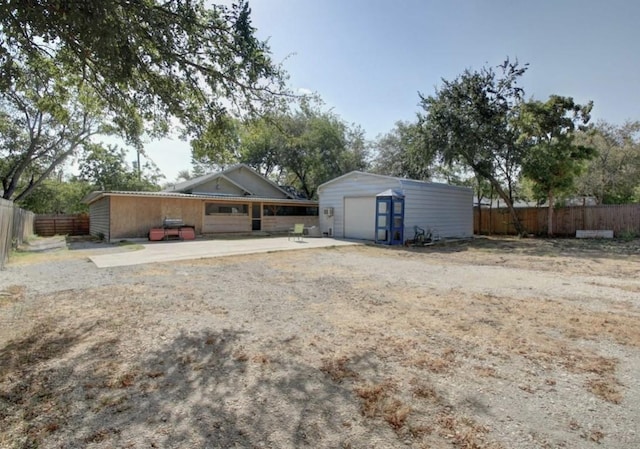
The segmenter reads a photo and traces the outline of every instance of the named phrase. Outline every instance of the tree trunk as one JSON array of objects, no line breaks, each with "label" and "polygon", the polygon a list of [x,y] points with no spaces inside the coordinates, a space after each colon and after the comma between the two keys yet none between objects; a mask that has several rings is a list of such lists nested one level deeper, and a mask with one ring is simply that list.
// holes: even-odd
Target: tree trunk
[{"label": "tree trunk", "polygon": [[521,237],[524,233],[524,229],[518,216],[514,208],[511,200],[500,184],[500,182],[491,174],[476,165],[471,165],[476,175],[489,181],[492,187],[505,202],[511,215],[512,221],[517,234]]},{"label": "tree trunk", "polygon": [[548,192],[548,211],[547,236],[552,238],[553,234],[553,222],[554,198],[553,191]]},{"label": "tree trunk", "polygon": [[477,195],[478,219],[478,235],[482,235],[482,214],[481,201],[483,197],[482,193],[481,192],[481,186],[479,181],[477,184],[478,188]]},{"label": "tree trunk", "polygon": [[516,233],[521,237],[524,233],[524,229],[509,197],[499,183],[494,177],[488,178],[488,179],[493,187],[500,197],[504,200],[511,215]]}]

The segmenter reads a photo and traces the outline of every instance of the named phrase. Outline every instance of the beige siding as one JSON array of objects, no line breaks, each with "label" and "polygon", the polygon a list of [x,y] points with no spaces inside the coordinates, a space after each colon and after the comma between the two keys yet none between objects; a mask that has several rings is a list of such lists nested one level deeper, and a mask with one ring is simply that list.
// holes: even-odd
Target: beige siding
[{"label": "beige siding", "polygon": [[[124,194],[110,194],[95,201],[90,205],[91,217],[91,234],[96,235],[101,233],[111,241],[130,238],[146,238],[151,228],[162,227],[164,218],[181,218],[185,225],[194,226],[196,234],[211,233],[252,233],[252,220],[251,213],[254,204],[263,207],[263,202],[254,202],[244,198],[219,198],[213,199],[204,197],[188,198],[182,197],[176,198],[147,195],[132,195]],[[296,223],[303,223],[307,226],[318,226],[318,217],[272,217],[262,224],[261,230],[272,231],[286,231]],[[219,214],[205,215],[205,206],[208,203],[247,204],[248,214]],[[305,202],[285,201],[283,205],[276,200],[267,204],[288,206],[317,207],[316,202]]]},{"label": "beige siding", "polygon": [[204,216],[203,229],[203,233],[242,233],[251,232],[251,219],[249,215],[237,214],[217,214],[213,215],[208,215]]},{"label": "beige siding", "polygon": [[110,239],[110,197],[104,197],[97,201],[96,201],[89,206],[90,216],[90,234],[97,237],[100,236],[109,241]]},{"label": "beige siding", "polygon": [[264,216],[262,219],[262,230],[266,232],[284,232],[293,228],[294,224],[303,224],[307,227],[315,226],[319,226],[319,216]]},{"label": "beige siding", "polygon": [[196,234],[202,233],[202,226],[203,204],[202,200],[196,199],[161,198],[145,197],[115,197],[111,198],[111,231],[110,240],[126,238],[147,237],[150,229],[154,227],[162,227],[164,218],[181,218],[184,223],[195,227]]}]

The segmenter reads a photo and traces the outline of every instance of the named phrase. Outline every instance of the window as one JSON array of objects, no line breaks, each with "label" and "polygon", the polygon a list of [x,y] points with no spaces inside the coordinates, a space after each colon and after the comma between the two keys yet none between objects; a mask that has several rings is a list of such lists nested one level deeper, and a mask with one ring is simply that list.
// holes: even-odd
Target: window
[{"label": "window", "polygon": [[263,208],[263,216],[275,216],[276,214],[277,206],[269,205],[264,205]]},{"label": "window", "polygon": [[237,215],[248,215],[248,204],[219,203],[206,203],[205,208],[205,215],[212,215],[221,214],[228,215],[232,214]]},{"label": "window", "polygon": [[318,216],[318,207],[294,206],[281,206],[265,205],[263,209],[263,216]]}]

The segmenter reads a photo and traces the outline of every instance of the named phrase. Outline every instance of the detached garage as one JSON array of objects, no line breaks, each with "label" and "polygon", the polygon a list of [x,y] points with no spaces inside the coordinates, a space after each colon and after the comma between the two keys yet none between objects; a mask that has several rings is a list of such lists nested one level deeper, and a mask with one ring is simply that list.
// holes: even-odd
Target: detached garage
[{"label": "detached garage", "polygon": [[323,184],[318,189],[320,213],[320,226],[323,233],[334,237],[365,240],[386,240],[385,236],[393,234],[393,238],[389,237],[389,243],[398,243],[414,237],[414,226],[434,230],[443,238],[464,238],[473,236],[473,191],[469,188],[437,183],[399,178],[354,171]]}]

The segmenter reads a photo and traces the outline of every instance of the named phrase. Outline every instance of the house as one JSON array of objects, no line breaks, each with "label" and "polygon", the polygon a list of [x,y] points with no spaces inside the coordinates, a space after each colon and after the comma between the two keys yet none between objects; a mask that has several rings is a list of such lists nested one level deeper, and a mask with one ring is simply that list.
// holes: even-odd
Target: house
[{"label": "house", "polygon": [[146,237],[151,228],[162,227],[165,219],[179,219],[186,225],[193,226],[196,234],[249,233],[254,231],[273,232],[285,232],[296,223],[302,223],[306,226],[318,226],[318,202],[299,198],[294,192],[284,189],[246,165],[239,164],[220,172],[208,174],[179,184],[160,192],[104,191],[91,192],[83,201],[89,205],[91,235],[103,237],[108,241],[116,241],[121,239]]},{"label": "house", "polygon": [[320,212],[320,230],[326,235],[342,238],[369,240],[393,244],[399,244],[414,237],[414,226],[433,230],[441,237],[473,237],[473,191],[469,188],[438,183],[414,180],[353,171],[320,185],[318,189]]}]

